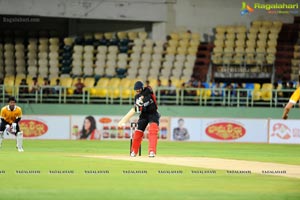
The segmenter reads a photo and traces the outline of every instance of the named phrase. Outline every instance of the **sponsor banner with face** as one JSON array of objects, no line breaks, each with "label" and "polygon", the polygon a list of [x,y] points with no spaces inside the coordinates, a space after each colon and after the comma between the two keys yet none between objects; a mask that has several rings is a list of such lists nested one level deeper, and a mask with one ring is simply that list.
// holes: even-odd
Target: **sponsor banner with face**
[{"label": "sponsor banner with face", "polygon": [[201,141],[225,142],[251,142],[268,143],[268,119],[203,119],[201,133]]},{"label": "sponsor banner with face", "polygon": [[202,120],[198,118],[172,118],[171,121],[171,131],[170,139],[174,141],[200,141],[201,130],[202,124]]},{"label": "sponsor banner with face", "polygon": [[[138,114],[131,118],[130,122],[126,123],[124,127],[118,127],[118,123],[122,118],[124,116],[113,116],[96,115],[92,116],[71,116],[71,139],[103,140],[110,139],[129,139],[132,131],[137,125],[133,124],[138,121]],[[159,139],[165,140],[169,139],[169,117],[162,117],[160,120],[160,124]],[[148,136],[148,125],[144,133],[145,140]],[[133,126],[131,130],[131,125]]]},{"label": "sponsor banner with face", "polygon": [[[32,116],[34,115],[28,116],[24,115],[19,123],[20,128],[23,132],[23,137],[26,139],[70,139],[70,117],[68,116],[41,116],[43,115],[36,116]],[[16,137],[15,136],[11,134],[8,136],[4,136],[8,138],[14,139]]]},{"label": "sponsor banner with face", "polygon": [[269,137],[269,142],[272,143],[277,143],[296,144],[300,144],[300,130],[299,125],[300,121],[298,120],[270,120]]}]

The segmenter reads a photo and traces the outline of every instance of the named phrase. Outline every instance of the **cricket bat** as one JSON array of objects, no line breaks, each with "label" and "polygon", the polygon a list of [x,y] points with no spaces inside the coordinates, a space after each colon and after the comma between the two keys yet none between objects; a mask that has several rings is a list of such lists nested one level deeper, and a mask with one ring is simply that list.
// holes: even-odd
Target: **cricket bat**
[{"label": "cricket bat", "polygon": [[119,121],[118,126],[120,127],[124,126],[127,122],[129,122],[130,119],[133,115],[134,117],[135,112],[134,108],[131,108],[125,116]]}]

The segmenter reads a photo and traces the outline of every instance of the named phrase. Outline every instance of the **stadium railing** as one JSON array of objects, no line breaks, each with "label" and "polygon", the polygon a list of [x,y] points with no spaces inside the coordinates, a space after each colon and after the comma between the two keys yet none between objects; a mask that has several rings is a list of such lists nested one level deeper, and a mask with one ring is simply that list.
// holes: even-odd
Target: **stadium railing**
[{"label": "stadium railing", "polygon": [[[157,98],[158,105],[173,105],[178,106],[182,105],[199,106],[215,106],[244,107],[254,107],[258,106],[269,107],[283,107],[288,101],[294,89],[284,89],[280,91],[280,96],[277,90],[273,89],[271,95],[266,100],[261,97],[254,96],[252,89],[230,89],[224,88],[218,89],[220,96],[216,96],[212,94],[211,89],[203,88],[177,88],[175,92],[169,95],[174,89],[166,87],[157,87],[155,91]],[[60,87],[54,92],[53,86],[40,86],[39,90],[32,93],[20,93],[19,91],[23,86],[10,86],[0,85],[0,101],[4,106],[7,102],[7,96],[14,95],[20,103],[48,103],[71,104],[75,103],[78,104],[116,104],[120,105],[127,104],[134,104],[134,91],[131,91],[127,98],[121,98],[122,93],[126,90],[128,91],[128,88],[120,88],[116,90],[116,88],[111,89],[107,87],[102,87],[84,88],[83,93],[81,94],[73,94],[74,87]],[[107,91],[101,95],[93,94],[93,89]],[[297,103],[295,106],[299,106]]]}]

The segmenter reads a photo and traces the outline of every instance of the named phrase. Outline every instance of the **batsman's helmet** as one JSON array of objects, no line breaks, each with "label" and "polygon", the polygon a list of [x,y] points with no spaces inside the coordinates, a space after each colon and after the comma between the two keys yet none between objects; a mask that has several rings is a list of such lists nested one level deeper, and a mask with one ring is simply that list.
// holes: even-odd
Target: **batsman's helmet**
[{"label": "batsman's helmet", "polygon": [[144,89],[143,88],[143,83],[141,81],[137,81],[134,85],[134,90]]}]

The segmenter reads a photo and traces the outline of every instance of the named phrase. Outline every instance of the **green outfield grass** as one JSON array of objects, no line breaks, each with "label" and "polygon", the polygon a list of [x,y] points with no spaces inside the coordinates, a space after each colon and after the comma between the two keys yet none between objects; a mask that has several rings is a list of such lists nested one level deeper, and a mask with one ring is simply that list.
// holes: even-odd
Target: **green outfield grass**
[{"label": "green outfield grass", "polygon": [[[72,199],[76,200],[95,199],[140,199],[144,200],[155,199],[185,200],[194,199],[223,199],[228,200],[249,199],[300,199],[300,179],[254,174],[228,174],[224,171],[217,170],[215,174],[192,174],[190,170],[208,170],[189,167],[145,163],[80,157],[75,155],[129,155],[129,141],[57,141],[25,140],[25,153],[18,153],[15,148],[15,141],[6,139],[0,152],[0,199],[11,200],[51,200],[59,200]],[[221,143],[199,143],[159,142],[158,151],[158,156],[180,156],[213,157],[272,162],[300,165],[300,145],[239,144]],[[158,171],[180,171],[183,174],[162,174]],[[143,156],[145,156],[147,142],[143,142]],[[17,172],[35,171],[39,174],[16,173]],[[68,174],[50,173],[50,171],[71,172]],[[102,172],[97,174],[87,174],[87,170]],[[123,173],[131,170],[143,173]]]}]

